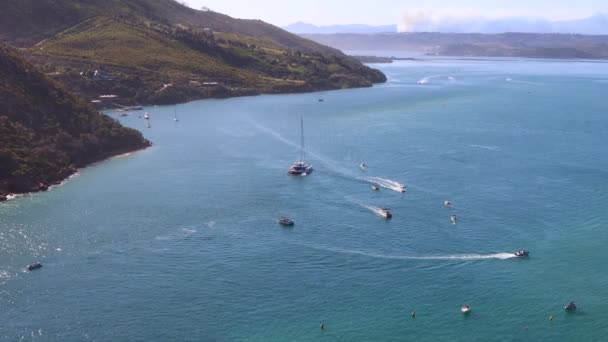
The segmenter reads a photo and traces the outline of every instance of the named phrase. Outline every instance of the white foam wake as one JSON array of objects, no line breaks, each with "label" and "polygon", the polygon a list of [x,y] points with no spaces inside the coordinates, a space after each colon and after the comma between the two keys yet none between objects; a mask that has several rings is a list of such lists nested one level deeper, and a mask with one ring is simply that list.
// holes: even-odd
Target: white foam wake
[{"label": "white foam wake", "polygon": [[403,189],[405,189],[405,185],[400,183],[400,182],[394,180],[382,178],[380,177],[366,177],[365,180],[371,183],[376,184],[382,187],[399,192],[402,192]]},{"label": "white foam wake", "polygon": [[517,257],[512,253],[503,253],[481,254],[456,254],[440,255],[418,256],[407,255],[387,254],[354,250],[347,250],[339,248],[313,247],[307,246],[305,247],[341,254],[347,254],[363,256],[373,258],[395,260],[436,260],[440,261],[461,260],[465,261],[484,260],[492,259],[505,260]]},{"label": "white foam wake", "polygon": [[[446,76],[438,75],[432,75],[434,76],[430,76],[424,77],[417,81],[417,84],[421,85],[425,85],[430,83],[432,79],[444,77]],[[450,76],[448,76],[448,78],[450,81],[454,81],[454,78]]]},{"label": "white foam wake", "polygon": [[363,204],[360,204],[362,207],[367,209],[379,216],[384,217],[386,215],[383,209],[379,207],[372,206]]}]

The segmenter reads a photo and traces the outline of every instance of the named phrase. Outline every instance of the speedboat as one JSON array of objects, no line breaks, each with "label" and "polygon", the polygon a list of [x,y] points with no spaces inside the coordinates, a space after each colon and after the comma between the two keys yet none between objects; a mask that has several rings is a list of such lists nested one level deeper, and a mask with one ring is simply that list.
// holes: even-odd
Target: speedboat
[{"label": "speedboat", "polygon": [[380,211],[380,215],[384,217],[385,219],[389,219],[392,218],[392,214],[388,208],[381,208]]},{"label": "speedboat", "polygon": [[278,219],[278,223],[285,226],[292,226],[294,225],[294,221],[287,217],[281,217]]},{"label": "speedboat", "polygon": [[514,255],[517,257],[528,257],[529,255],[529,251],[527,250],[522,249],[515,252]]},{"label": "speedboat", "polygon": [[469,305],[463,305],[461,308],[461,312],[464,314],[468,314],[472,309]]},{"label": "speedboat", "polygon": [[451,219],[452,224],[456,224],[458,219],[459,218],[455,215],[451,215],[450,219]]},{"label": "speedboat", "polygon": [[444,206],[449,207],[453,207],[453,205],[449,200],[445,200],[444,202]]},{"label": "speedboat", "polygon": [[361,163],[359,166],[359,167],[361,170],[365,170],[367,166],[366,165],[365,163]]},{"label": "speedboat", "polygon": [[571,312],[576,310],[576,306],[575,302],[569,302],[569,303],[565,305],[564,309],[567,311]]},{"label": "speedboat", "polygon": [[149,114],[147,113],[144,114],[144,119],[149,120],[150,118]]},{"label": "speedboat", "polygon": [[27,266],[27,270],[30,271],[37,270],[35,269],[40,269],[42,266],[43,265],[39,262],[35,262]]},{"label": "speedboat", "polygon": [[406,191],[406,189],[404,185],[400,185],[400,190],[399,190],[401,193],[405,193]]},{"label": "speedboat", "polygon": [[380,189],[380,187],[374,185],[374,186],[371,187],[371,189],[375,191],[379,191]]}]

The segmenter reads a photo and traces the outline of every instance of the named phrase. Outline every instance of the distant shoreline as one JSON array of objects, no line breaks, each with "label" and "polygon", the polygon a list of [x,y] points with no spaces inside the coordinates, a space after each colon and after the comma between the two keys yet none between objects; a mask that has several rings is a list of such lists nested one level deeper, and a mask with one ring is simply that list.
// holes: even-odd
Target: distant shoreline
[{"label": "distant shoreline", "polygon": [[440,61],[465,61],[488,62],[497,62],[524,61],[528,60],[533,61],[560,62],[585,63],[583,62],[598,63],[608,63],[608,58],[593,59],[583,58],[559,58],[537,57],[503,57],[481,56],[473,56],[469,57],[465,56],[448,56],[427,54],[422,57],[403,57],[367,55],[350,55],[363,63],[370,64],[390,64],[396,61],[413,61],[417,62]]}]

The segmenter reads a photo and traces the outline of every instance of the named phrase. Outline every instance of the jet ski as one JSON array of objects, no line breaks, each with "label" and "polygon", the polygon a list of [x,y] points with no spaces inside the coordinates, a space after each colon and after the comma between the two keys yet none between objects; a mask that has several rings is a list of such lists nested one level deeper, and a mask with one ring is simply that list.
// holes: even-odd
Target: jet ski
[{"label": "jet ski", "polygon": [[379,191],[380,189],[380,187],[375,185],[370,188],[375,191]]},{"label": "jet ski", "polygon": [[529,251],[527,250],[522,249],[515,252],[514,255],[517,257],[528,257],[529,255]]},{"label": "jet ski", "polygon": [[285,226],[293,226],[295,222],[287,217],[282,217],[278,219],[278,223]]},{"label": "jet ski", "polygon": [[35,263],[28,265],[27,268],[28,271],[32,271],[38,269],[40,269],[42,266],[43,265],[39,262],[35,262]]},{"label": "jet ski", "polygon": [[567,304],[566,304],[564,308],[567,311],[571,312],[576,310],[576,306],[575,302],[571,302]]},{"label": "jet ski", "polygon": [[468,314],[472,309],[469,305],[463,305],[461,308],[461,312],[464,314]]}]

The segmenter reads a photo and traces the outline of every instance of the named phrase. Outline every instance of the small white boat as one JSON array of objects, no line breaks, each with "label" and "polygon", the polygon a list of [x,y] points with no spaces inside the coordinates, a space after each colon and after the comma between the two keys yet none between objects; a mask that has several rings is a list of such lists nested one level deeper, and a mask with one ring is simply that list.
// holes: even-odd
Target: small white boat
[{"label": "small white boat", "polygon": [[459,218],[455,215],[451,215],[450,219],[452,223],[452,224],[456,224],[458,219]]},{"label": "small white boat", "polygon": [[461,312],[464,314],[468,314],[472,309],[469,305],[463,305],[461,308]]},{"label": "small white boat", "polygon": [[144,119],[149,120],[150,119],[150,115],[147,113],[144,114]]},{"label": "small white boat", "polygon": [[279,224],[286,226],[293,226],[295,224],[294,221],[287,217],[281,217],[277,220]]},{"label": "small white boat", "polygon": [[177,116],[177,113],[175,109],[174,110],[174,119],[172,119],[176,122],[180,121],[179,120]]},{"label": "small white boat", "polygon": [[400,185],[400,191],[401,193],[405,193],[407,190],[405,186],[404,185]]},{"label": "small white boat", "polygon": [[365,163],[361,163],[359,166],[359,167],[361,170],[365,170],[367,166]]},{"label": "small white boat", "polygon": [[375,186],[371,186],[371,189],[375,191],[379,191],[380,189],[380,187],[373,185]]},{"label": "small white boat", "polygon": [[453,203],[452,205],[451,201],[447,200],[444,201],[444,206],[449,207],[449,208],[453,207]]}]

